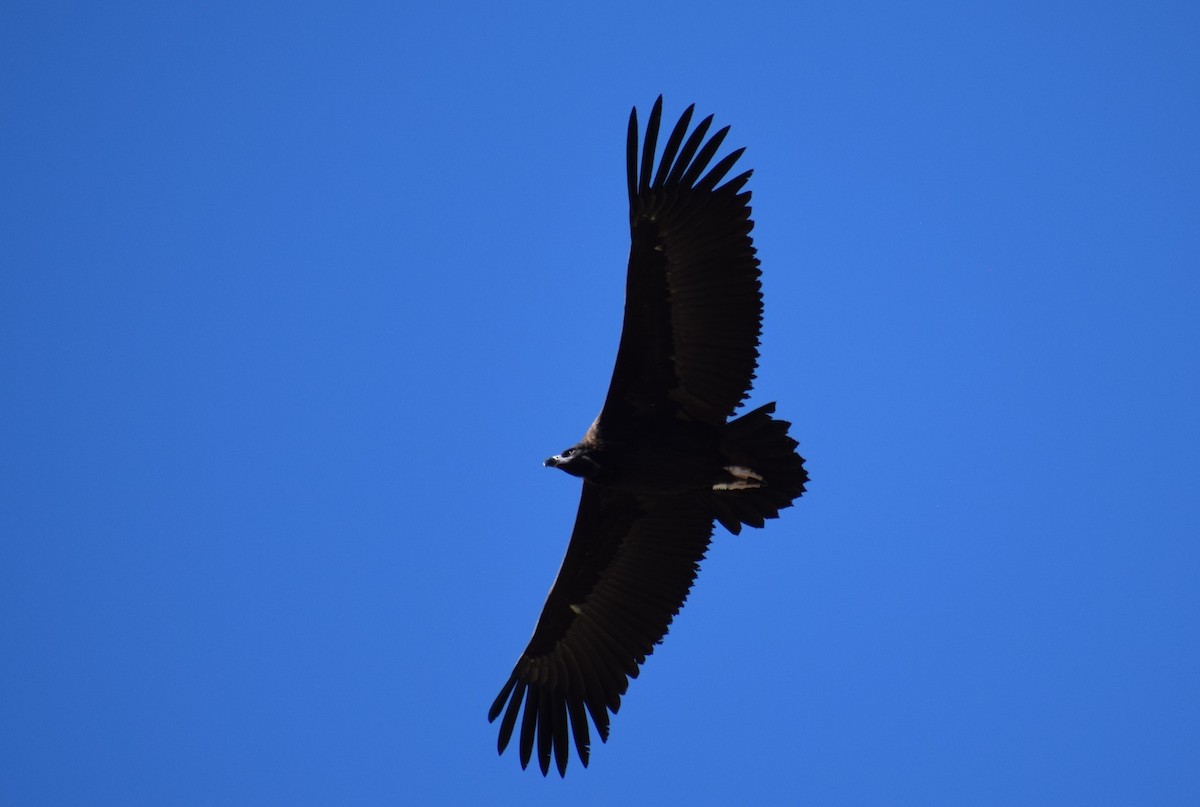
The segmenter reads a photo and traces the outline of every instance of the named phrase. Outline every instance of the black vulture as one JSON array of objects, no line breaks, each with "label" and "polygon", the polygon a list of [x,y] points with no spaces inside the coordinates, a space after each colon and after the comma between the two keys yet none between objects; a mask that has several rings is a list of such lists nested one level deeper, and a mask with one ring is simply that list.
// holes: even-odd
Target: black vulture
[{"label": "black vulture", "polygon": [[650,114],[640,155],[636,107],[629,115],[627,169],[631,236],[623,327],[611,382],[603,408],[580,442],[544,462],[583,479],[581,500],[567,552],[530,641],[489,712],[489,722],[501,718],[497,749],[504,752],[519,722],[519,761],[524,769],[535,751],[544,776],[552,759],[564,777],[572,738],[581,764],[588,765],[590,745],[589,717],[602,741],[607,741],[610,715],[683,604],[711,540],[714,519],[736,535],[744,524],[759,528],[804,492],[807,476],[786,422],[772,418],[773,402],[729,421],[750,390],[756,367],[763,309],[758,258],[752,242],[747,170],[720,185],[744,150],[737,149],[708,168],[729,129],[725,126],[706,140],[713,116],[704,119],[688,134],[694,106],[688,107],[670,133],[655,171],[654,160],[663,105],[660,95]]}]

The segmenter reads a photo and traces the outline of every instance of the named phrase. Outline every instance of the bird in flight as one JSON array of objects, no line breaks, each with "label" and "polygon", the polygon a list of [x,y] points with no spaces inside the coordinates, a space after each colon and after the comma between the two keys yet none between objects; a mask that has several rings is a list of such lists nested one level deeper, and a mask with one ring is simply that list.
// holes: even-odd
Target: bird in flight
[{"label": "bird in flight", "polygon": [[560,775],[565,776],[572,739],[581,764],[589,764],[590,722],[603,742],[623,694],[684,603],[712,537],[714,520],[736,535],[743,525],[761,527],[802,494],[808,479],[787,422],[773,418],[773,402],[730,420],[750,390],[757,362],[763,310],[759,263],[752,240],[747,170],[722,183],[744,150],[735,150],[709,167],[728,131],[726,126],[705,140],[713,118],[709,115],[688,134],[694,107],[688,107],[673,128],[654,168],[662,111],[661,95],[651,110],[640,152],[636,107],[630,114],[627,141],[627,174],[631,239],[622,334],[609,389],[601,411],[580,442],[544,462],[583,480],[579,508],[567,552],[530,641],[488,713],[489,722],[500,718],[498,749],[502,754],[518,728],[520,764],[525,769],[535,751],[543,776],[553,760]]}]

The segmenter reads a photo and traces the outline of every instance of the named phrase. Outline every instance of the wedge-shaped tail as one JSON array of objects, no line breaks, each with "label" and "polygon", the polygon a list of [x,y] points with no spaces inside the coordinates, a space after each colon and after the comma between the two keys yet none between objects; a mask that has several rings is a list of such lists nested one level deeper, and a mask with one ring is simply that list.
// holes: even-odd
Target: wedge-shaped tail
[{"label": "wedge-shaped tail", "polygon": [[751,471],[754,476],[746,479],[743,486],[730,485],[729,489],[715,490],[708,494],[715,519],[732,533],[739,534],[742,524],[762,528],[766,519],[777,518],[780,510],[787,507],[804,492],[808,477],[801,458],[796,451],[798,443],[788,435],[789,422],[772,418],[776,404],[769,403],[732,421],[727,425],[722,444],[722,454],[730,460],[731,467]]}]

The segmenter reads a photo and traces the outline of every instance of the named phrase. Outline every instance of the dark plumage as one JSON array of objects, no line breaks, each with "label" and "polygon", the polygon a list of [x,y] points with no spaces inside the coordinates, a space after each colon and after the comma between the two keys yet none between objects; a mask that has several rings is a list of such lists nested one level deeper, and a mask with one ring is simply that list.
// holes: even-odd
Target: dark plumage
[{"label": "dark plumage", "polygon": [[708,168],[729,127],[704,140],[713,117],[706,118],[685,138],[694,108],[688,108],[670,133],[655,172],[654,159],[663,103],[660,95],[651,112],[639,158],[636,108],[630,115],[627,154],[631,239],[623,329],[610,387],[600,414],[579,443],[545,462],[584,480],[577,517],[566,556],[530,641],[489,712],[489,722],[501,717],[498,747],[502,754],[518,727],[520,760],[524,769],[535,751],[543,775],[553,759],[564,776],[572,738],[581,762],[587,766],[590,746],[589,718],[603,741],[628,685],[681,608],[711,539],[714,518],[736,535],[744,523],[758,528],[801,495],[808,478],[785,421],[773,419],[774,403],[727,421],[749,392],[757,361],[762,309],[758,262],[752,244],[747,171],[719,185],[743,152],[739,148]]}]

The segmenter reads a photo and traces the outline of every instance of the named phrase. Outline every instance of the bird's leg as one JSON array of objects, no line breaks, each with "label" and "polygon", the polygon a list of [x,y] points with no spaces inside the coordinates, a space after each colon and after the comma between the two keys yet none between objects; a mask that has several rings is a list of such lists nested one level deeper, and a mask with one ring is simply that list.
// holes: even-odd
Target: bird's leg
[{"label": "bird's leg", "polygon": [[734,477],[734,481],[718,483],[713,485],[713,490],[740,490],[761,488],[764,478],[749,468],[741,466],[725,466],[724,470]]}]

